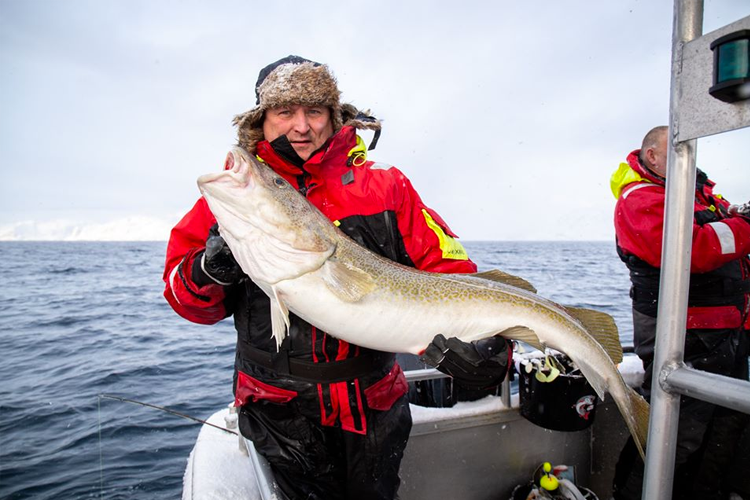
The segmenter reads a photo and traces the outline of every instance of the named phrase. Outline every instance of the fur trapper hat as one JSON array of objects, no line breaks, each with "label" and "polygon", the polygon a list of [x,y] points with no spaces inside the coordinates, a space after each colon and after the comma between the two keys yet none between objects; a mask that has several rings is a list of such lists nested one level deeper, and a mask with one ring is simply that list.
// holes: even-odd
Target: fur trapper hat
[{"label": "fur trapper hat", "polygon": [[234,117],[233,124],[238,127],[238,144],[254,155],[257,142],[264,139],[262,127],[265,110],[288,105],[325,106],[330,108],[334,131],[340,130],[342,126],[349,125],[359,129],[368,129],[377,131],[381,130],[381,122],[366,112],[361,112],[351,104],[341,104],[340,99],[340,92],[335,78],[327,66],[295,55],[290,55],[265,67],[261,70],[255,87],[256,107]]}]

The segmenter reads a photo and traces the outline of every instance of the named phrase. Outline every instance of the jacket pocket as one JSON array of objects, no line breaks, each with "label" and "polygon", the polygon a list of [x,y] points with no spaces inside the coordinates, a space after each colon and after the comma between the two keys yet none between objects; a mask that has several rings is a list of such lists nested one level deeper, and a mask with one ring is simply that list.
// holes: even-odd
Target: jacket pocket
[{"label": "jacket pocket", "polygon": [[408,384],[399,363],[394,363],[393,367],[387,375],[377,382],[364,390],[365,397],[369,408],[382,411],[389,410],[395,402],[405,394],[408,390]]},{"label": "jacket pocket", "polygon": [[742,316],[739,309],[734,306],[715,306],[713,307],[689,307],[687,317],[687,329],[732,329],[742,327]]},{"label": "jacket pocket", "polygon": [[249,402],[256,402],[262,400],[278,404],[287,403],[297,396],[297,392],[272,386],[262,382],[248,375],[241,371],[238,371],[237,385],[235,392],[235,406],[241,406]]}]

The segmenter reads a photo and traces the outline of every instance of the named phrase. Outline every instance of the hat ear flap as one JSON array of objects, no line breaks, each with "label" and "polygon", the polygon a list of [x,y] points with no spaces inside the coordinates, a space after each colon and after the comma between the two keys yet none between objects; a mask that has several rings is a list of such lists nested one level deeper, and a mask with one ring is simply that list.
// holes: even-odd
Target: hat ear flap
[{"label": "hat ear flap", "polygon": [[232,124],[240,129],[244,127],[246,122],[250,116],[253,112],[253,109],[244,113],[239,114],[234,117],[232,121]]},{"label": "hat ear flap", "polygon": [[346,103],[341,105],[341,119],[342,125],[346,124],[356,116],[359,112],[357,108],[351,104]]},{"label": "hat ear flap", "polygon": [[380,130],[382,127],[381,121],[371,115],[369,110],[360,111],[357,108],[350,104],[344,104],[342,107],[342,119],[344,126],[351,126],[357,129]]},{"label": "hat ear flap", "polygon": [[264,139],[262,124],[262,120],[258,119],[263,116],[263,111],[256,108],[247,112],[235,116],[232,123],[237,127],[238,145],[247,151],[251,154],[256,154],[256,146],[258,142]]}]

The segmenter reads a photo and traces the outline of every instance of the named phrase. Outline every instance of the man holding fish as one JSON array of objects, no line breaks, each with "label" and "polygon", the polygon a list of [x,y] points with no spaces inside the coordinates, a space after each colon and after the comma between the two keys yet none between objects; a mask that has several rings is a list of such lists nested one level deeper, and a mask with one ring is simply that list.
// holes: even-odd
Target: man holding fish
[{"label": "man holding fish", "polygon": [[[399,484],[398,470],[411,427],[406,381],[393,353],[359,346],[331,336],[293,313],[279,320],[274,311],[286,310],[267,288],[248,279],[220,233],[205,198],[201,198],[172,231],[167,251],[165,297],[178,314],[195,323],[213,324],[233,314],[238,335],[234,381],[235,403],[240,409],[240,430],[270,463],[280,487],[289,498],[332,499],[340,498],[395,499]],[[384,258],[425,271],[445,273],[474,273],[477,268],[440,216],[424,204],[405,176],[397,168],[367,160],[367,148],[356,129],[375,130],[371,150],[380,136],[381,122],[349,104],[341,104],[337,83],[327,66],[291,55],[262,69],[256,84],[256,108],[235,117],[239,145],[295,188],[351,239]],[[495,336],[470,343],[438,335],[426,349],[425,358],[469,388],[482,389],[500,384],[506,373],[511,355],[508,340]],[[288,335],[281,341],[276,329],[284,322]],[[236,169],[234,155],[229,154],[225,170]]]}]

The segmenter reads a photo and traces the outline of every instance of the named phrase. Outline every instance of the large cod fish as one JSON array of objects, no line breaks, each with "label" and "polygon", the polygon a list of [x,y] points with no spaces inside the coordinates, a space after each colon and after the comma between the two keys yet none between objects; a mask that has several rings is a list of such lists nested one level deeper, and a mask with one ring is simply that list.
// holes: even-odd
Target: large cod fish
[{"label": "large cod fish", "polygon": [[224,171],[200,176],[197,184],[219,224],[220,232],[243,270],[271,299],[272,331],[279,345],[287,333],[289,311],[336,337],[360,346],[388,352],[421,354],[438,332],[468,342],[496,335],[525,342],[542,350],[549,347],[562,352],[572,359],[601,398],[607,393],[612,395],[642,455],[645,449],[649,410],[648,403],[624,382],[616,366],[622,359],[622,351],[615,323],[611,317],[601,312],[564,307],[538,296],[523,281],[500,272],[486,274],[491,276],[430,273],[403,266],[381,257],[360,246],[347,236],[285,180],[239,147],[228,153]]}]

